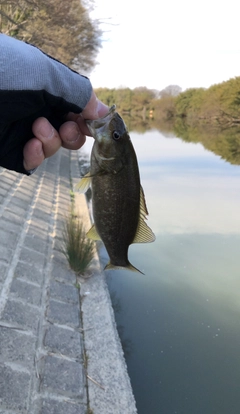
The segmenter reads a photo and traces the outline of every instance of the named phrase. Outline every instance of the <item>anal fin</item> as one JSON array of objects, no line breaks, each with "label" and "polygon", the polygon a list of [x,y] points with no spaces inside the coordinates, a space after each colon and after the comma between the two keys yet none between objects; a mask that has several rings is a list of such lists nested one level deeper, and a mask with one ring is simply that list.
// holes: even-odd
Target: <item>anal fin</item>
[{"label": "anal fin", "polygon": [[148,226],[141,216],[140,215],[138,226],[135,237],[134,238],[133,243],[149,243],[155,241],[156,238],[150,227]]},{"label": "anal fin", "polygon": [[96,240],[101,240],[101,239],[98,233],[94,224],[93,225],[87,233],[86,235],[89,239]]}]

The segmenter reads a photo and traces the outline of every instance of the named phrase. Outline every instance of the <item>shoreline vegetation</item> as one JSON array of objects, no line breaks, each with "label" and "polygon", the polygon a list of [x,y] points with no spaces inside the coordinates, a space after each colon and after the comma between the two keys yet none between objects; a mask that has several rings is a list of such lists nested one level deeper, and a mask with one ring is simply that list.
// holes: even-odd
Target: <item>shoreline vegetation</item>
[{"label": "shoreline vegetation", "polygon": [[201,88],[192,88],[182,92],[180,87],[175,85],[171,85],[161,91],[147,89],[146,87],[141,87],[133,89],[127,88],[114,89],[102,88],[95,89],[97,96],[109,106],[116,104],[118,112],[123,116],[129,131],[136,131],[142,133],[151,129],[156,129],[165,135],[174,135],[188,142],[202,143],[205,148],[213,152],[232,164],[240,164],[240,76],[212,86],[207,89]]}]

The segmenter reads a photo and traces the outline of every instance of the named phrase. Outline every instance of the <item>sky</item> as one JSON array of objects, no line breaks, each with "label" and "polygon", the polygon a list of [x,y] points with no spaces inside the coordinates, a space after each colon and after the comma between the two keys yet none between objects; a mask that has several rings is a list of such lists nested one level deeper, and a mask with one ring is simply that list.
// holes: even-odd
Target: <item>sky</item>
[{"label": "sky", "polygon": [[91,13],[91,17],[102,20],[103,37],[102,48],[97,58],[98,64],[91,74],[90,78],[94,88],[103,87],[113,88],[122,87],[134,87],[145,86],[150,89],[162,90],[169,85],[178,85],[184,90],[191,87],[202,87],[207,88],[213,84],[220,83],[236,76],[240,76],[240,57],[239,0],[203,0],[199,1],[189,0],[149,0],[142,2],[135,0],[95,0],[95,10]]}]

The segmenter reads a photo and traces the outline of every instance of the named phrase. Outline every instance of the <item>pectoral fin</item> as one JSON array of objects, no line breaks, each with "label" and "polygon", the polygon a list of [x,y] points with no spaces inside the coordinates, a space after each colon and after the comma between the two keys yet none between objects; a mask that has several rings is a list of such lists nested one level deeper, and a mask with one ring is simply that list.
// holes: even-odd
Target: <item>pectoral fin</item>
[{"label": "pectoral fin", "polygon": [[86,236],[91,239],[94,240],[101,240],[101,239],[98,233],[94,224],[93,225],[87,233]]},{"label": "pectoral fin", "polygon": [[81,193],[85,193],[88,189],[89,188],[91,183],[91,179],[90,172],[86,174],[80,181],[76,186],[75,189],[79,191]]}]

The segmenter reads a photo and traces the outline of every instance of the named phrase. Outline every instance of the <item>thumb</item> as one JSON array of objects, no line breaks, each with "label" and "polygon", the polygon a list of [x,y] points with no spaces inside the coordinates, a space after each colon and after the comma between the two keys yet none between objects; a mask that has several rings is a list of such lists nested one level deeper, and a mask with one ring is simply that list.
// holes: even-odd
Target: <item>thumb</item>
[{"label": "thumb", "polygon": [[84,119],[96,119],[102,117],[108,113],[109,111],[109,107],[103,103],[103,102],[98,99],[94,91],[92,91],[92,94],[90,99],[84,110],[83,110],[81,114]]}]

